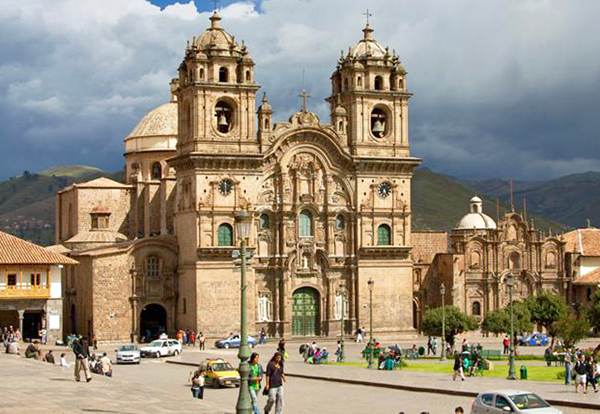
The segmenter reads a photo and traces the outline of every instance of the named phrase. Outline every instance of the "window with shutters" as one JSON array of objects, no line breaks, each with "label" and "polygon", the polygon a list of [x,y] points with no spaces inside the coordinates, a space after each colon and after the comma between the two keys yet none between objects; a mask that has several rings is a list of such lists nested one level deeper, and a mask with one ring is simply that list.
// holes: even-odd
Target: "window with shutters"
[{"label": "window with shutters", "polygon": [[391,231],[390,227],[386,224],[381,224],[378,228],[377,236],[378,235],[377,241],[377,245],[381,246],[390,245],[391,245]]},{"label": "window with shutters", "polygon": [[226,223],[222,224],[218,227],[218,246],[233,246],[233,231],[232,226]]}]

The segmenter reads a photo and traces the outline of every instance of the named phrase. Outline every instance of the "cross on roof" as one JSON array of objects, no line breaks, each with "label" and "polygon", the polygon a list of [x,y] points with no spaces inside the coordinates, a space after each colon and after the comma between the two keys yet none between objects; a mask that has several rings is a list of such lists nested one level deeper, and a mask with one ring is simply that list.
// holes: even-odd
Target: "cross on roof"
[{"label": "cross on roof", "polygon": [[367,9],[365,13],[362,14],[366,16],[366,21],[368,27],[369,24],[369,17],[372,17],[372,13],[369,12],[369,9]]},{"label": "cross on roof", "polygon": [[298,96],[302,98],[302,112],[307,112],[307,98],[312,96],[310,94],[309,96],[304,88],[302,92],[302,93]]}]

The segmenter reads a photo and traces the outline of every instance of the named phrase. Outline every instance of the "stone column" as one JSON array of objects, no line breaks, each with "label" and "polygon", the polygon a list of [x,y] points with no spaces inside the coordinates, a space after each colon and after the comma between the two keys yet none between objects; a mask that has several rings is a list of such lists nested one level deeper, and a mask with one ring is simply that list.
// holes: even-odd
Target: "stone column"
[{"label": "stone column", "polygon": [[25,310],[17,310],[18,314],[19,324],[19,331],[22,337],[23,337],[23,328],[24,314]]}]

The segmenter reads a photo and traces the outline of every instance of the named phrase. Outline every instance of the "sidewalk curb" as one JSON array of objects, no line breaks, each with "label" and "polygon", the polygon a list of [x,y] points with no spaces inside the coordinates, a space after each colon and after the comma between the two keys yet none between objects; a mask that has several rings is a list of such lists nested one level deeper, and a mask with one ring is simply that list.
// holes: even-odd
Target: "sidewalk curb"
[{"label": "sidewalk curb", "polygon": [[[448,395],[470,397],[476,397],[479,393],[475,392],[424,387],[420,387],[405,385],[393,384],[369,381],[354,380],[341,378],[317,376],[313,375],[297,374],[287,372],[285,376],[314,380],[343,383],[345,384],[384,388],[416,392],[441,394]],[[600,410],[600,403],[595,403],[571,401],[548,399],[544,399],[549,403],[556,406],[586,409]],[[180,361],[176,361],[166,360],[167,363],[197,367],[198,364]]]}]

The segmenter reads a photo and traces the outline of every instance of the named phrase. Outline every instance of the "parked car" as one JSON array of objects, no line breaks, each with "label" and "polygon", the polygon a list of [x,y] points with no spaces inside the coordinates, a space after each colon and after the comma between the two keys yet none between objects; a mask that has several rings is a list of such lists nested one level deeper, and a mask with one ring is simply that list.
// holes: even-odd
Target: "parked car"
[{"label": "parked car", "polygon": [[238,371],[228,362],[220,358],[216,359],[208,359],[203,365],[205,369],[206,373],[205,379],[207,388],[209,386],[217,388],[228,386],[240,387],[240,376]]},{"label": "parked car", "polygon": [[136,345],[132,344],[122,345],[116,350],[116,363],[119,364],[129,363],[140,364],[141,356],[140,351]]},{"label": "parked car", "polygon": [[519,340],[519,344],[523,346],[547,346],[549,342],[549,339],[547,335],[543,333],[534,333],[524,337]]},{"label": "parked car", "polygon": [[496,414],[509,412],[519,414],[523,413],[540,414],[562,414],[562,411],[556,409],[536,394],[527,391],[513,390],[497,390],[480,393],[476,398],[471,409],[471,414]]},{"label": "parked car", "polygon": [[[215,347],[228,349],[229,348],[240,348],[241,336],[240,334],[234,334],[229,337],[215,342]],[[251,348],[257,345],[258,341],[257,339],[249,335],[247,337],[248,344]]]},{"label": "parked car", "polygon": [[153,341],[145,347],[141,348],[141,357],[145,357],[150,356],[154,357],[171,356],[171,355],[175,356],[179,355],[182,351],[182,347],[180,342],[174,339],[159,339]]}]

